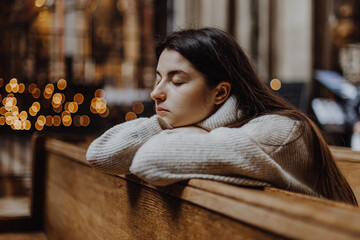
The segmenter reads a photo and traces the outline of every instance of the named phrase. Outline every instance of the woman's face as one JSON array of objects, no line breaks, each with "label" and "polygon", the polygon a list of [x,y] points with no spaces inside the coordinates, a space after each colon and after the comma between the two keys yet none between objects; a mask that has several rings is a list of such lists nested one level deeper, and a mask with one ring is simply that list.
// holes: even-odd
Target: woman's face
[{"label": "woman's face", "polygon": [[179,53],[177,51],[165,49],[161,54],[158,62],[156,74],[156,82],[155,87],[151,94],[152,99],[155,101],[156,107],[156,113],[164,119],[169,124],[174,127],[178,127],[190,125],[197,123],[211,115],[215,111],[216,105],[214,104],[216,92],[207,86],[204,74],[195,69],[190,62]]}]

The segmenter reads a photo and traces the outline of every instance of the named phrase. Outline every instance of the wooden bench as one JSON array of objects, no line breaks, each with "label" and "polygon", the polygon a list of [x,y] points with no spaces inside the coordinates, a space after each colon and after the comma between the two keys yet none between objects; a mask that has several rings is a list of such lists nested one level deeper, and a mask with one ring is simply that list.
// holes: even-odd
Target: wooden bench
[{"label": "wooden bench", "polygon": [[[91,168],[85,158],[87,144],[71,143],[57,139],[40,137],[34,140],[36,144],[34,156],[38,164],[38,170],[44,168],[43,182],[45,187],[41,189],[41,177],[35,179],[34,192],[40,196],[34,196],[35,207],[44,206],[39,212],[33,211],[41,225],[40,227],[49,240],[54,239],[285,239],[289,238],[312,239],[360,239],[360,209],[348,205],[288,192],[273,188],[258,189],[246,188],[213,181],[193,179],[185,183],[179,183],[166,187],[156,187],[148,184],[131,175],[117,176],[106,175]],[[360,198],[360,154],[345,148],[331,147],[340,167],[348,179],[359,200]]]}]

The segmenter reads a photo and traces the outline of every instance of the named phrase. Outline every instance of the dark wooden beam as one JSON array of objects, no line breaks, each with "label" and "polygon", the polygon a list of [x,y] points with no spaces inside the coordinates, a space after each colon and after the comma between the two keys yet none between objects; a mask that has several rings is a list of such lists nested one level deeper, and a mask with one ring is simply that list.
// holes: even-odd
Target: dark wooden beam
[{"label": "dark wooden beam", "polygon": [[228,8],[227,13],[228,11],[227,26],[227,32],[233,36],[235,36],[236,30],[235,24],[236,16],[236,1],[234,0],[229,0],[228,4]]},{"label": "dark wooden beam", "polygon": [[168,0],[154,0],[154,33],[155,41],[162,38],[166,35],[167,31],[167,26],[168,6]]}]

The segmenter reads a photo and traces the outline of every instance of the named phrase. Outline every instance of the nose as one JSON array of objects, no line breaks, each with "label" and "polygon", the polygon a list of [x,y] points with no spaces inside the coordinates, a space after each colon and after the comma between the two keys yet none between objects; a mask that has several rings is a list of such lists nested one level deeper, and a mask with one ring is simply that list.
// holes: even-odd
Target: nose
[{"label": "nose", "polygon": [[156,86],[155,87],[151,93],[151,97],[154,101],[158,102],[159,101],[164,101],[166,98],[166,94],[162,86],[162,84],[159,84]]}]

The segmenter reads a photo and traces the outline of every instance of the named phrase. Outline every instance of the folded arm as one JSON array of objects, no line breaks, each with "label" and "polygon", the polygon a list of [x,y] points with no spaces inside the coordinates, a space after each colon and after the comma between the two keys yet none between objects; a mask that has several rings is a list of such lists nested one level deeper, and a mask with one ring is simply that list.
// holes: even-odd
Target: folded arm
[{"label": "folded arm", "polygon": [[[130,171],[146,181],[156,185],[167,185],[192,178],[203,178],[223,181],[238,184],[254,186],[262,186],[273,185],[284,189],[293,188],[303,188],[302,192],[311,191],[287,171],[284,166],[282,156],[278,152],[285,148],[293,139],[298,139],[301,129],[297,122],[287,119],[285,127],[281,122],[267,123],[260,121],[249,123],[243,127],[234,129],[222,127],[214,130],[209,133],[192,133],[179,131],[167,130],[153,137],[138,150],[130,167]],[[295,160],[302,157],[289,155],[290,160]],[[272,159],[272,152],[277,152],[278,159]],[[287,146],[292,148],[296,146]]]},{"label": "folded arm", "polygon": [[169,126],[160,118],[155,114],[152,118],[141,118],[114,126],[92,142],[87,151],[86,157],[90,164],[96,169],[108,174],[114,174],[112,175],[129,173],[129,168],[136,152],[148,139],[164,130],[162,128],[169,128]]}]

